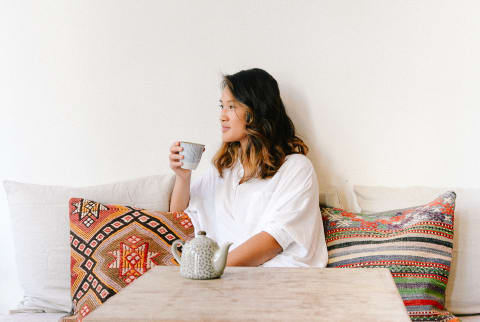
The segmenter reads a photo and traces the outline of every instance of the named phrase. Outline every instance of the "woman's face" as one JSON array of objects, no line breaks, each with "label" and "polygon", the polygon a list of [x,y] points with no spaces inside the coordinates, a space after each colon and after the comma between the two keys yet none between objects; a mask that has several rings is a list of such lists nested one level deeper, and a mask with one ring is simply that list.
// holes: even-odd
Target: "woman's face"
[{"label": "woman's face", "polygon": [[220,120],[222,128],[222,138],[223,142],[234,142],[239,141],[244,145],[247,137],[245,116],[246,116],[247,107],[245,106],[235,99],[228,87],[225,87],[222,93],[222,96],[220,100],[220,107],[221,109]]}]

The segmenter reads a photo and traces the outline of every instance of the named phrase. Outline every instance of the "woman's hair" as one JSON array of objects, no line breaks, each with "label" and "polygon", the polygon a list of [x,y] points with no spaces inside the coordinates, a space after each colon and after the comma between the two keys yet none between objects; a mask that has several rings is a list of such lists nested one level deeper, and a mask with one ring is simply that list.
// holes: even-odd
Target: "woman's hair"
[{"label": "woman's hair", "polygon": [[240,180],[240,184],[254,177],[268,178],[273,176],[284,162],[287,155],[297,153],[306,155],[309,149],[303,141],[295,135],[295,126],[287,114],[281,98],[277,81],[267,72],[259,68],[247,69],[231,75],[224,75],[221,85],[222,89],[228,87],[235,99],[244,104],[248,108],[245,115],[247,138],[245,151],[241,150],[240,142],[224,142],[213,158],[213,162],[222,178],[223,169],[233,167],[239,156],[244,166],[244,177]]}]

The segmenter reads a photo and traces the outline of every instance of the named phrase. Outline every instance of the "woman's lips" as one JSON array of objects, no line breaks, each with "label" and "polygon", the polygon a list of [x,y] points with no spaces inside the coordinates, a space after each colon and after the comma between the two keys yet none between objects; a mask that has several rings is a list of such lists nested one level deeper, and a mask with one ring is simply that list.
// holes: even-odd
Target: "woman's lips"
[{"label": "woman's lips", "polygon": [[225,132],[229,130],[231,128],[227,127],[222,127],[222,132]]}]

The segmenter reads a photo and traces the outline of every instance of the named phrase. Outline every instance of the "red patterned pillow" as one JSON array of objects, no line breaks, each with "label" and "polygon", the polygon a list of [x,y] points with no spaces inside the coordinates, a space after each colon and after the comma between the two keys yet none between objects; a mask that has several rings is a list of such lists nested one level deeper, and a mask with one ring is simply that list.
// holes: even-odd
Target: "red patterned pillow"
[{"label": "red patterned pillow", "polygon": [[71,293],[73,305],[73,314],[69,319],[80,320],[112,296],[128,285],[155,265],[178,265],[170,251],[171,243],[177,239],[186,240],[194,238],[194,229],[189,217],[184,212],[164,212],[119,205],[106,205],[90,200],[72,197],[69,202],[71,259]]}]

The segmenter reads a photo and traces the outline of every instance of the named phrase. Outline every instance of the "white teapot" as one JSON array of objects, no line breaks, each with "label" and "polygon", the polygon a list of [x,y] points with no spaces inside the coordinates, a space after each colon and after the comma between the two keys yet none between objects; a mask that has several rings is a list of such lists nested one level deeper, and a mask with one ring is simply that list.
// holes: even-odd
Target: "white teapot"
[{"label": "white teapot", "polygon": [[[199,231],[196,238],[191,239],[185,243],[180,240],[175,240],[171,246],[171,250],[174,257],[180,265],[180,272],[183,277],[194,279],[211,279],[220,277],[223,274],[228,254],[228,249],[234,243],[228,242],[220,248],[214,240],[206,237],[206,231]],[[181,244],[182,246],[182,256],[179,255],[177,248]]]}]

